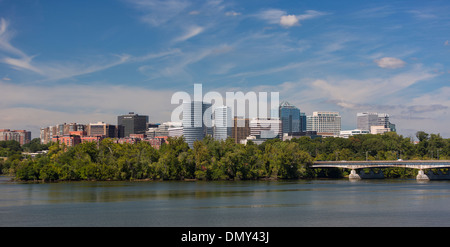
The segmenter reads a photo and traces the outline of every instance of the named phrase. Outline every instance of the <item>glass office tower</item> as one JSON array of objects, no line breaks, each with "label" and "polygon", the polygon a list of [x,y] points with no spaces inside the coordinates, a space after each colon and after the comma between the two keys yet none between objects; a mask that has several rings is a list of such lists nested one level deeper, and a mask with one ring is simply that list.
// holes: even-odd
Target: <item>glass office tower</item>
[{"label": "glass office tower", "polygon": [[302,128],[301,123],[302,123],[300,109],[294,106],[287,102],[283,102],[280,104],[279,111],[279,115],[281,120],[282,128],[282,132],[283,134],[288,133],[286,134],[292,135],[292,133],[295,133],[302,132]]}]

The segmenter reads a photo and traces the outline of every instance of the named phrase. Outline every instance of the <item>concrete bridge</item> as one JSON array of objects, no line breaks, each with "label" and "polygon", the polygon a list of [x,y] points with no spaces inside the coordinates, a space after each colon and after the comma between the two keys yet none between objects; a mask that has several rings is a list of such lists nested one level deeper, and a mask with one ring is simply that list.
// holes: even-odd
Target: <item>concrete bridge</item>
[{"label": "concrete bridge", "polygon": [[[444,173],[439,170],[437,174],[430,170],[425,174],[423,170],[426,169],[433,169],[450,168],[450,160],[406,160],[384,161],[378,160],[380,161],[317,161],[310,167],[315,168],[329,168],[333,167],[351,169],[351,173],[349,176],[350,179],[375,178],[384,178],[382,171],[374,172],[372,168],[378,168],[397,167],[406,168],[419,169],[419,172],[416,178],[418,180],[436,180],[445,179],[450,180],[450,172]],[[370,172],[366,173],[361,169],[370,168]]]}]

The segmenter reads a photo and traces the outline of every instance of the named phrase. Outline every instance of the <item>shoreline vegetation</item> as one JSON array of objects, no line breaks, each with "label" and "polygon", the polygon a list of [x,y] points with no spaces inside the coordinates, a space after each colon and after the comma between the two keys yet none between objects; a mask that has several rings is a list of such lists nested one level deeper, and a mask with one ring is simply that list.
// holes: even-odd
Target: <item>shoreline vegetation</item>
[{"label": "shoreline vegetation", "polygon": [[[268,180],[291,179],[340,178],[348,176],[349,170],[338,168],[310,168],[309,165],[318,160],[375,160],[450,159],[450,139],[443,138],[438,134],[430,134],[420,131],[415,134],[419,141],[417,145],[409,138],[390,132],[380,135],[358,135],[347,138],[315,138],[303,137],[285,141],[273,139],[257,145],[249,141],[247,145],[236,144],[232,138],[222,142],[208,137],[196,142],[191,150],[182,137],[170,137],[167,144],[163,144],[158,151],[146,142],[117,144],[110,139],[104,139],[100,143],[90,142],[70,147],[57,143],[42,145],[37,137],[29,144],[21,146],[13,141],[0,141],[0,165],[0,175],[12,176],[15,181],[30,182],[89,181],[143,181],[166,180],[194,181],[203,180]],[[382,170],[386,178],[414,178],[418,172],[414,169],[394,168],[387,168]],[[32,157],[22,155],[22,151],[34,151],[48,149],[47,153]]]}]

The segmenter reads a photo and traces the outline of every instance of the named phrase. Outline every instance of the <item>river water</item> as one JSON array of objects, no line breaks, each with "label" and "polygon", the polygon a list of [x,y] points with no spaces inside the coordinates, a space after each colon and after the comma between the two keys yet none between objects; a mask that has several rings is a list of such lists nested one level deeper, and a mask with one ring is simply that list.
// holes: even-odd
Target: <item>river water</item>
[{"label": "river water", "polygon": [[450,226],[450,181],[437,181],[419,182],[415,180],[389,179],[350,181],[346,179],[332,180],[260,181],[185,182],[181,181],[135,182],[72,182],[37,184],[13,183],[6,177],[0,177],[0,226],[80,226],[84,227],[95,226],[148,226],[152,227],[165,226],[187,227],[214,226],[234,227],[257,226],[271,227],[286,226],[312,227],[347,226],[367,227],[376,226]]}]

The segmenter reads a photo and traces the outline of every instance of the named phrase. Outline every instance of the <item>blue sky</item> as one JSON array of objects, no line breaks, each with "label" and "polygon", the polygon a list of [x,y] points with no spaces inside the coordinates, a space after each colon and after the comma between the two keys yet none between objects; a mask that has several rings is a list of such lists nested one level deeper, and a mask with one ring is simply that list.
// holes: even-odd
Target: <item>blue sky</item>
[{"label": "blue sky", "polygon": [[266,1],[104,0],[88,1],[30,0],[26,1],[0,0],[0,128],[32,130],[33,137],[38,137],[39,128],[65,122],[87,123],[101,121],[116,124],[117,116],[132,111],[150,116],[152,122],[170,121],[170,115],[175,106],[169,101],[176,91],[193,91],[193,83],[202,83],[204,91],[280,92],[280,100],[287,100],[309,115],[314,111],[339,111],[342,116],[342,129],[356,129],[356,113],[366,111],[389,113],[400,134],[409,136],[420,130],[450,138],[450,1]]}]

